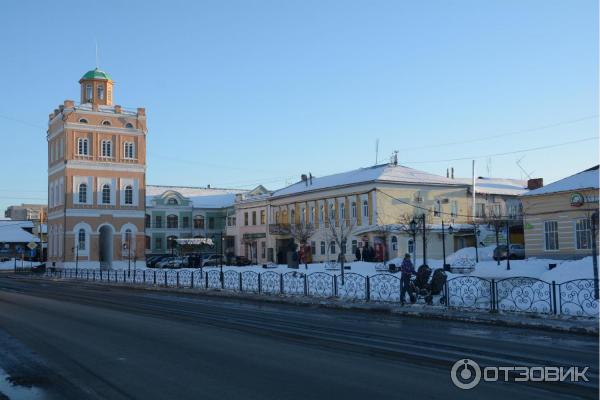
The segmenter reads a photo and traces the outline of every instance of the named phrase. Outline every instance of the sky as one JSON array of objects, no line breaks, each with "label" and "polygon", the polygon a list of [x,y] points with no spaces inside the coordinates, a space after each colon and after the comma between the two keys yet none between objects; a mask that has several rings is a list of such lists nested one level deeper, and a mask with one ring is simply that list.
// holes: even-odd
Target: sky
[{"label": "sky", "polygon": [[147,180],[148,184],[250,188],[261,184],[272,190],[297,181],[304,172],[319,176],[387,162],[394,150],[403,165],[443,175],[453,166],[457,177],[471,176],[471,159],[476,159],[476,175],[514,178],[543,177],[546,184],[598,164],[598,5],[596,1],[513,0],[399,1],[307,0],[269,1],[91,1],[67,3],[23,0],[4,3],[0,15],[0,74],[2,78],[0,102],[0,210],[11,204],[47,201],[47,115],[67,98],[79,101],[79,78],[96,65],[96,41],[100,69],[107,71],[115,81],[114,102],[123,106],[147,108]]}]

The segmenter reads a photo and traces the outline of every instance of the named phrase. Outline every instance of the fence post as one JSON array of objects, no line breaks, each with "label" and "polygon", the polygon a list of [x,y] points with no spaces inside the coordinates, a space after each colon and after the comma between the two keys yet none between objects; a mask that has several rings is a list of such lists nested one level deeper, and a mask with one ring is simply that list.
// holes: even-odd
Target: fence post
[{"label": "fence post", "polygon": [[[553,305],[553,310],[555,315],[558,314],[556,298],[556,282],[554,281],[552,281],[552,287]],[[560,284],[559,286],[559,294],[560,292]]]},{"label": "fence post", "polygon": [[156,276],[156,270],[154,270],[153,273],[153,284],[155,287],[157,283]]},{"label": "fence post", "polygon": [[283,274],[281,273],[279,273],[280,292],[280,294],[284,294],[284,289]]},{"label": "fence post", "polygon": [[190,288],[194,289],[194,274],[195,270],[192,270],[191,273],[191,277]]},{"label": "fence post", "polygon": [[164,274],[164,286],[166,287],[168,286],[167,279],[167,272],[165,269]]},{"label": "fence post", "polygon": [[261,291],[261,275],[259,272],[258,277],[258,292],[260,295]]},{"label": "fence post", "polygon": [[239,277],[239,289],[241,293],[243,290],[242,273],[240,272],[238,273]]},{"label": "fence post", "polygon": [[366,301],[370,301],[370,276],[368,275],[366,275],[365,286],[366,284],[365,292],[366,290]]},{"label": "fence post", "polygon": [[178,289],[180,286],[179,275],[179,271],[176,271],[176,285]]},{"label": "fence post", "polygon": [[497,296],[496,292],[497,290],[496,283],[494,279],[492,279],[491,282],[491,301],[490,308],[491,306],[491,311],[497,310],[498,309],[497,300]]},{"label": "fence post", "polygon": [[308,296],[308,285],[307,276],[308,275],[304,274],[304,296]]},{"label": "fence post", "polygon": [[337,275],[335,273],[332,278],[333,280],[333,295],[334,297],[338,297],[337,279]]},{"label": "fence post", "polygon": [[205,273],[205,286],[207,290],[208,288],[208,273]]},{"label": "fence post", "polygon": [[449,293],[448,282],[446,279],[446,281],[444,284],[444,294],[446,307],[449,308]]}]

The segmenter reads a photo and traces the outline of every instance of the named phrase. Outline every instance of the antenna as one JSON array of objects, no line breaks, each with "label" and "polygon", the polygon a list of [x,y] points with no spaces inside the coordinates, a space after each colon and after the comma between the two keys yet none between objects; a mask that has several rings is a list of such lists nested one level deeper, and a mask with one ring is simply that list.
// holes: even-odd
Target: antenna
[{"label": "antenna", "polygon": [[376,154],[375,165],[379,164],[378,163],[378,158],[379,142],[379,138],[377,138],[376,141],[375,150]]},{"label": "antenna", "polygon": [[96,69],[99,69],[99,62],[98,47],[98,43],[96,37],[95,40],[95,49],[96,65]]},{"label": "antenna", "polygon": [[518,166],[521,171],[527,178],[527,179],[531,179],[531,173],[532,175],[534,171],[533,171],[530,173],[527,172],[521,164],[521,162],[525,157],[526,156],[522,156],[521,158],[516,161],[517,166]]},{"label": "antenna", "polygon": [[490,157],[488,157],[486,161],[486,166],[487,176],[490,177],[492,176],[492,158]]}]

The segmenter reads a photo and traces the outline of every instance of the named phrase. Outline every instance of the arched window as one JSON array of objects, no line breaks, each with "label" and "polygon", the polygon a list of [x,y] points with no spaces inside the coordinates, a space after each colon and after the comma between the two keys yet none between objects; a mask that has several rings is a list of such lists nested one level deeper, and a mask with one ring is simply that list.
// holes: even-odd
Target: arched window
[{"label": "arched window", "polygon": [[368,217],[369,215],[369,209],[368,202],[369,201],[365,200],[363,202],[363,215],[364,217]]},{"label": "arched window", "polygon": [[112,157],[112,142],[109,140],[103,140],[101,143],[101,156],[104,157]]},{"label": "arched window", "polygon": [[330,254],[336,254],[336,243],[335,241],[331,241],[330,244]]},{"label": "arched window", "polygon": [[104,86],[102,85],[98,85],[97,90],[97,95],[98,99],[103,100],[104,98]]},{"label": "arched window", "polygon": [[124,203],[127,205],[132,205],[133,203],[133,189],[131,185],[127,185],[124,190]]},{"label": "arched window", "polygon": [[204,216],[200,215],[196,215],[194,218],[193,225],[194,223],[194,229],[204,229],[205,225],[205,221]]},{"label": "arched window", "polygon": [[111,192],[110,185],[108,184],[104,184],[102,187],[102,204],[110,204],[111,202]]},{"label": "arched window", "polygon": [[130,129],[134,128],[133,124],[129,123],[128,122],[125,126],[125,127]]},{"label": "arched window", "polygon": [[131,247],[132,236],[132,232],[131,229],[126,229],[124,238],[125,242],[128,246],[128,248]]},{"label": "arched window", "polygon": [[147,228],[151,228],[151,216],[148,214],[146,214],[145,217],[145,227]]},{"label": "arched window", "polygon": [[93,88],[91,84],[86,84],[86,98],[87,102],[91,102],[93,99]]},{"label": "arched window", "polygon": [[88,155],[89,153],[89,143],[87,138],[78,138],[77,143],[78,155]]},{"label": "arched window", "polygon": [[170,198],[167,200],[167,204],[170,205],[178,205],[178,202],[176,198]]},{"label": "arched window", "polygon": [[87,119],[83,118],[82,117],[79,121],[79,123],[83,123],[86,124],[88,123]]},{"label": "arched window", "polygon": [[172,214],[167,216],[167,228],[174,229],[178,228],[178,219],[177,215]]},{"label": "arched window", "polygon": [[85,230],[84,229],[80,229],[78,232],[78,249],[81,250],[85,250],[86,238]]},{"label": "arched window", "polygon": [[398,240],[396,236],[392,236],[391,240],[391,244],[392,250],[396,252],[398,249]]},{"label": "arched window", "polygon": [[134,143],[132,142],[125,142],[124,145],[124,158],[130,159],[134,159],[135,158]]},{"label": "arched window", "polygon": [[87,203],[87,184],[83,183],[79,185],[78,190],[78,202],[81,203]]},{"label": "arched window", "polygon": [[320,254],[323,255],[326,253],[326,248],[325,241],[321,241],[320,244]]},{"label": "arched window", "polygon": [[111,125],[110,121],[106,120],[102,122],[102,125],[105,126],[109,126]]},{"label": "arched window", "polygon": [[352,202],[351,209],[351,215],[353,219],[356,219],[357,215],[356,202]]}]

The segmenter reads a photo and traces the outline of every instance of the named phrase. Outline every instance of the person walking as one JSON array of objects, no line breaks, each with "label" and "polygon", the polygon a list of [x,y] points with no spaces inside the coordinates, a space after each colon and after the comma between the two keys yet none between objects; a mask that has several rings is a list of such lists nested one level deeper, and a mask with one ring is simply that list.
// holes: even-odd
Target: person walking
[{"label": "person walking", "polygon": [[361,251],[359,247],[357,245],[356,249],[355,254],[356,261],[362,261],[361,258]]},{"label": "person walking", "polygon": [[412,298],[412,293],[410,293],[410,280],[412,275],[416,273],[409,253],[406,253],[403,260],[400,268],[401,272],[401,280],[400,285],[401,283],[400,297],[401,305],[405,305],[405,297],[407,291],[409,294],[409,299]]}]

